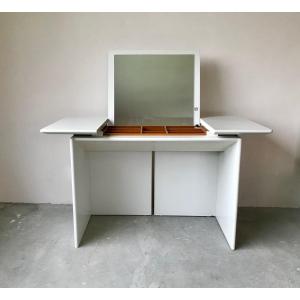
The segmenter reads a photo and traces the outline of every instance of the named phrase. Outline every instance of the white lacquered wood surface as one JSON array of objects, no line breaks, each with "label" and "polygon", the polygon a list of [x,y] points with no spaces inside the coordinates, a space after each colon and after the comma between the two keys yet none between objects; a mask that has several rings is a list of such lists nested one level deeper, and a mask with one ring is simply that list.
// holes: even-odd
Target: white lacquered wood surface
[{"label": "white lacquered wood surface", "polygon": [[94,135],[101,132],[101,127],[105,125],[107,121],[107,117],[88,117],[84,118],[78,117],[72,117],[70,118],[64,118],[57,121],[45,127],[40,130],[41,133],[64,134],[90,134]]},{"label": "white lacquered wood surface", "polygon": [[206,137],[134,137],[121,137],[114,136],[110,137],[86,137],[74,137],[74,140],[78,141],[86,151],[223,151],[234,143],[237,138],[221,137],[216,136]]},{"label": "white lacquered wood surface", "polygon": [[245,118],[238,117],[234,116],[215,116],[213,117],[201,118],[200,123],[204,126],[211,132],[215,134],[221,134],[228,135],[235,134],[258,133],[271,133],[272,131],[271,129],[252,121]]},{"label": "white lacquered wood surface", "polygon": [[120,151],[93,151],[91,152],[86,152],[89,160],[89,181],[91,208],[92,214],[97,215],[151,215],[151,182],[152,152]]},{"label": "white lacquered wood surface", "polygon": [[216,201],[219,152],[197,151],[190,152],[184,151],[161,151],[155,152],[154,167],[154,215],[196,216],[215,216],[215,205]]},{"label": "white lacquered wood surface", "polygon": [[87,157],[87,154],[82,147],[71,138],[70,141],[71,167],[72,190],[73,210],[74,239],[75,248],[79,247],[82,237],[85,231],[87,225],[89,221],[91,213],[90,195],[89,178],[89,169]]},{"label": "white lacquered wood surface", "polygon": [[224,151],[219,153],[218,177],[216,189],[217,191],[216,208],[216,212],[215,216],[230,247],[233,251],[235,249],[236,239],[237,214],[238,206],[238,199],[239,177],[240,167],[241,145],[241,139],[237,139],[236,143],[232,145]]},{"label": "white lacquered wood surface", "polygon": [[[222,230],[231,248],[235,248],[236,213],[238,200],[237,196],[239,177],[240,139],[231,137],[206,136],[204,137],[173,137],[169,138],[153,137],[73,137],[71,150],[73,165],[72,170],[75,237],[75,245],[78,246],[91,214],[130,214],[145,215],[150,214],[151,204],[152,184],[154,184],[154,214],[160,215],[211,216],[216,216]],[[151,152],[155,160],[151,162]]]}]

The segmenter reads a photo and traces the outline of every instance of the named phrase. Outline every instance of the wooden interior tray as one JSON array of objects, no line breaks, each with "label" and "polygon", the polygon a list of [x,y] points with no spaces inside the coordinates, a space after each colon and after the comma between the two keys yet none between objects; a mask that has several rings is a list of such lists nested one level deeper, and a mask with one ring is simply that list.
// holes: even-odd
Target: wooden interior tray
[{"label": "wooden interior tray", "polygon": [[145,134],[148,135],[163,135],[167,134],[166,127],[164,126],[142,126],[142,134],[145,135]]},{"label": "wooden interior tray", "polygon": [[196,126],[166,126],[166,128],[168,135],[206,135],[206,128],[202,126],[194,127]]},{"label": "wooden interior tray", "polygon": [[205,127],[201,126],[196,127],[192,126],[106,126],[103,131],[104,136],[118,135],[119,136],[124,135],[128,136],[129,135],[155,135],[153,136],[160,135],[206,135],[207,130]]},{"label": "wooden interior tray", "polygon": [[103,131],[103,134],[106,135],[141,135],[142,131],[141,126],[106,126]]}]

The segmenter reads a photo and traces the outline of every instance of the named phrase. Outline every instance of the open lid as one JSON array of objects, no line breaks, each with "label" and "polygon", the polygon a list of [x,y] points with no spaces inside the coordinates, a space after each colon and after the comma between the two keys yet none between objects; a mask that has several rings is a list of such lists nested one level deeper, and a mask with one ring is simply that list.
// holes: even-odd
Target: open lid
[{"label": "open lid", "polygon": [[198,52],[188,51],[150,51],[114,51],[109,54],[108,108],[108,116],[110,121],[115,125],[198,125],[200,122],[200,58]]},{"label": "open lid", "polygon": [[67,134],[95,135],[102,134],[102,129],[108,122],[107,117],[91,117],[81,118],[76,117],[72,118],[64,118],[57,121],[41,129],[40,132],[44,133]]},{"label": "open lid", "polygon": [[251,133],[271,133],[273,130],[257,123],[244,118],[232,116],[215,116],[213,117],[201,118],[201,124],[205,126],[209,131],[215,134],[224,135],[231,135]]}]

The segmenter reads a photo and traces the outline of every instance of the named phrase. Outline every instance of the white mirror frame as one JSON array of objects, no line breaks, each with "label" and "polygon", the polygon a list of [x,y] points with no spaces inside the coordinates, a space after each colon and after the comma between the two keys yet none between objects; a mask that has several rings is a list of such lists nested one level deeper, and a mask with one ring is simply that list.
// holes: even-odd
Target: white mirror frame
[{"label": "white mirror frame", "polygon": [[193,121],[194,125],[200,125],[200,56],[199,52],[195,51],[166,50],[119,50],[109,52],[108,67],[108,118],[114,125],[114,56],[117,55],[194,55],[194,106]]}]

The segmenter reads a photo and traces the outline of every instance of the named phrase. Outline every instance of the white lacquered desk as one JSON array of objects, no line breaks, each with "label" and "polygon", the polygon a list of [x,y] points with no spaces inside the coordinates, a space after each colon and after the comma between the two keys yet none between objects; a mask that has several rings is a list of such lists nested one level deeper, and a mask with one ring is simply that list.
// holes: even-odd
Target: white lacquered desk
[{"label": "white lacquered desk", "polygon": [[72,177],[74,217],[75,246],[78,247],[91,215],[152,215],[209,216],[216,217],[231,249],[235,249],[235,239],[238,199],[239,167],[240,162],[241,138],[201,137],[180,137],[176,138],[148,137],[112,137],[90,138],[74,136],[71,140]]},{"label": "white lacquered desk", "polygon": [[[241,148],[241,138],[237,136],[220,136],[210,133],[214,130],[213,126],[207,136],[81,136],[75,132],[70,141],[74,228],[74,237],[75,247],[78,247],[91,215],[146,215],[191,216],[215,216],[231,249],[235,248],[238,201],[238,194]],[[45,133],[66,133],[65,125],[70,126],[70,121],[62,122],[63,126],[57,131],[57,126],[51,125],[41,130]],[[108,121],[104,119],[91,131],[98,132],[103,123]],[[268,128],[261,126],[261,133],[272,132]],[[244,131],[246,123],[242,123]]]}]

